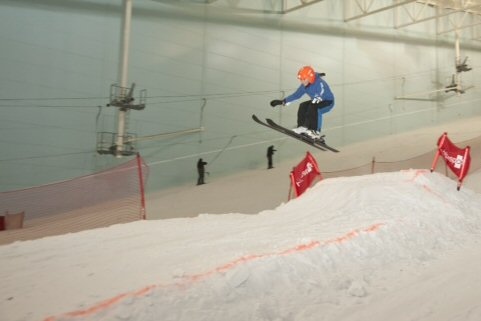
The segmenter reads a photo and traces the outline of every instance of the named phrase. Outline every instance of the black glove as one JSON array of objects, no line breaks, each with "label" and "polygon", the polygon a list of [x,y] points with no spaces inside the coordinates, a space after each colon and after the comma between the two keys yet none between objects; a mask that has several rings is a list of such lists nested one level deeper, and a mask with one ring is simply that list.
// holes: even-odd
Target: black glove
[{"label": "black glove", "polygon": [[271,106],[274,107],[278,105],[283,105],[284,103],[284,101],[282,100],[272,100],[270,103]]}]

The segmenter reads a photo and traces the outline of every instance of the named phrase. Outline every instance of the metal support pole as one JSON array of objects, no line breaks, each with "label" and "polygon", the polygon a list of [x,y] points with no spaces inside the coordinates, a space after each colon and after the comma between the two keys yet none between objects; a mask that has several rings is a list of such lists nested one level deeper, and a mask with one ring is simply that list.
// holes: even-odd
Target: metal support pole
[{"label": "metal support pole", "polygon": [[[455,56],[456,54],[455,61],[455,68],[457,68],[457,66],[461,64],[460,44],[459,33],[456,29],[455,34]],[[456,92],[458,95],[460,94],[462,89],[461,86],[461,77],[460,72],[456,71],[455,76]]]},{"label": "metal support pole", "polygon": [[144,220],[146,219],[146,215],[145,196],[145,190],[143,177],[142,164],[142,160],[139,153],[137,153],[137,157],[136,155],[137,161],[139,180],[139,187],[141,199],[141,219]]},{"label": "metal support pole", "polygon": [[[125,98],[127,85],[128,71],[128,63],[130,40],[131,19],[132,13],[132,0],[123,0],[124,14],[122,20],[122,30],[120,44],[119,69],[119,84],[121,92],[120,95]],[[126,117],[127,110],[120,108],[118,111],[118,123],[116,147],[116,156],[121,158],[124,144],[125,127]]]}]

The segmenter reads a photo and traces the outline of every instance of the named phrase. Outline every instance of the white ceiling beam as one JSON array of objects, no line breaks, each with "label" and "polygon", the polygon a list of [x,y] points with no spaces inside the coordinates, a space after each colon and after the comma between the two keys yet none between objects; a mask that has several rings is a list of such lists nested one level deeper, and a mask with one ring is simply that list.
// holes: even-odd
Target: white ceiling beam
[{"label": "white ceiling beam", "polygon": [[[399,6],[405,5],[414,2],[418,0],[406,0],[402,1],[398,0],[394,1],[392,5],[390,5],[371,10],[373,4],[373,0],[367,1],[369,0],[344,0],[344,21],[347,22],[365,17],[374,14],[393,9]],[[353,4],[357,6],[362,13],[349,17],[348,18],[347,8],[353,8]],[[347,5],[346,2],[350,2]]]},{"label": "white ceiling beam", "polygon": [[300,0],[301,4],[290,8],[283,8],[282,13],[282,14],[286,14],[296,10],[298,10],[322,1],[325,1],[323,0],[303,0],[305,1]]},{"label": "white ceiling beam", "polygon": [[239,14],[286,14],[312,5],[323,1],[325,0],[299,0],[300,4],[296,5],[297,1],[281,0],[244,1],[240,0],[237,1],[225,2],[214,0],[152,0],[152,1],[180,6],[192,6],[196,5],[201,6],[208,6],[211,11],[215,11],[220,13]]},{"label": "white ceiling beam", "polygon": [[[407,23],[397,24],[396,23],[395,28],[401,28],[439,18],[447,17],[448,16],[457,13],[470,10],[481,7],[481,4],[478,3],[472,4],[468,1],[469,5],[462,6],[458,8],[452,9],[454,8],[443,8],[439,6],[435,6],[443,12],[427,17],[423,18],[419,18],[421,12],[428,6],[433,6],[434,1],[430,2],[423,2],[423,7],[418,11],[414,14],[412,14],[405,8],[403,8],[411,19],[411,21]],[[400,13],[398,12],[395,14],[397,15]],[[422,3],[419,0],[418,3]]]},{"label": "white ceiling beam", "polygon": [[[461,20],[455,21],[452,20],[454,19],[448,19],[449,24],[453,27],[451,28],[446,29],[442,30],[440,30],[436,33],[439,35],[451,32],[457,32],[460,30],[476,26],[481,24],[481,16],[477,15],[467,12],[465,12]],[[467,17],[471,21],[465,21]]]}]

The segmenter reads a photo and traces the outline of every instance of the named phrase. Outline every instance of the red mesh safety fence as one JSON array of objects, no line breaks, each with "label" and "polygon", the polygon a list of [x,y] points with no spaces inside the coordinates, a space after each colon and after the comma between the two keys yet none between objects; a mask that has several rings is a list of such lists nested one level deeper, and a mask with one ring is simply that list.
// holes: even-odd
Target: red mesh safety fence
[{"label": "red mesh safety fence", "polygon": [[105,171],[69,180],[26,189],[0,193],[0,214],[9,213],[24,213],[23,227],[19,229],[0,231],[0,244],[10,243],[17,240],[26,240],[49,236],[74,232],[142,219],[145,213],[143,189],[148,173],[148,167],[138,155],[137,158]]}]

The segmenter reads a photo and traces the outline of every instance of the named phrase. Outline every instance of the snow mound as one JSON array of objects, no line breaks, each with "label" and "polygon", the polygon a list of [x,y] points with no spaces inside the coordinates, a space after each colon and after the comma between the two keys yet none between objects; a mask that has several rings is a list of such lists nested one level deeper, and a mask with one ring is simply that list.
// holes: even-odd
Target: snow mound
[{"label": "snow mound", "polygon": [[398,172],[322,180],[300,197],[276,208],[256,215],[229,214],[219,215],[204,214],[195,218],[137,222],[39,240],[16,243],[0,247],[0,254],[5,263],[0,266],[4,297],[0,307],[12,321],[39,319],[52,316],[49,320],[164,320],[340,320],[341,311],[357,305],[384,290],[383,282],[404,271],[410,271],[434,261],[447,251],[458,248],[473,238],[481,229],[481,195],[466,189],[456,190],[456,183],[442,175],[424,170],[411,170]]}]

